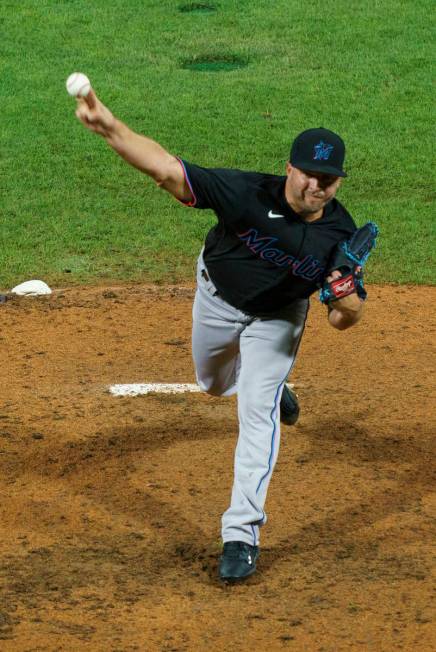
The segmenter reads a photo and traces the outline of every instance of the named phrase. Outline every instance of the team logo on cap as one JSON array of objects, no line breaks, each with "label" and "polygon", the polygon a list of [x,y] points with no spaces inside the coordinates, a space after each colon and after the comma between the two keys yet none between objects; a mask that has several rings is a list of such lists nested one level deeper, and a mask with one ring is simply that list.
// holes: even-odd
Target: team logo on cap
[{"label": "team logo on cap", "polygon": [[334,148],[333,145],[326,144],[322,140],[316,145],[314,147],[314,155],[313,160],[328,160]]}]

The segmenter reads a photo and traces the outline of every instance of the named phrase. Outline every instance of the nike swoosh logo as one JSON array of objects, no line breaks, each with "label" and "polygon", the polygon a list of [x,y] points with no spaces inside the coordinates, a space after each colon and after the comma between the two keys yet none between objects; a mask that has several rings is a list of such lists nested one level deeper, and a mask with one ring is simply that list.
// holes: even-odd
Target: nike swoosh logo
[{"label": "nike swoosh logo", "polygon": [[281,214],[277,214],[270,210],[268,214],[268,217],[272,219],[277,218],[284,218],[285,216]]}]

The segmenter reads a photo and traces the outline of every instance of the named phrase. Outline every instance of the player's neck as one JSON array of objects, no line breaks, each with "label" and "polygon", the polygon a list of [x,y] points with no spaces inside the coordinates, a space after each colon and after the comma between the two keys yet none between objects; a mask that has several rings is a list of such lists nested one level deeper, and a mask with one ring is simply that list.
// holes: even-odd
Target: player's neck
[{"label": "player's neck", "polygon": [[310,223],[316,221],[322,217],[323,216],[324,208],[321,209],[315,213],[301,214],[300,212],[300,217],[306,222]]},{"label": "player's neck", "polygon": [[324,210],[324,206],[319,210],[315,212],[306,211],[300,207],[296,205],[294,205],[288,200],[289,205],[295,213],[301,217],[304,221],[310,223],[316,221],[322,217]]}]

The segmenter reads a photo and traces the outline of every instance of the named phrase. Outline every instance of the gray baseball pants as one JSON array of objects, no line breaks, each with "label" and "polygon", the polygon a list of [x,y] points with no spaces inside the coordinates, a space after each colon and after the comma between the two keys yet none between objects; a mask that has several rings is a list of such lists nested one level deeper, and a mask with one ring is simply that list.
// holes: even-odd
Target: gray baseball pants
[{"label": "gray baseball pants", "polygon": [[222,517],[222,542],[242,541],[251,545],[259,545],[259,528],[266,523],[267,517],[264,508],[268,487],[279,450],[280,436],[280,400],[284,384],[292,368],[304,329],[309,303],[307,299],[297,301],[276,313],[263,317],[254,317],[235,308],[221,298],[209,277],[201,254],[197,268],[197,288],[193,309],[193,324],[192,347],[197,380],[201,390],[216,396],[228,396],[237,393],[238,403],[239,433],[234,462],[234,480],[230,506]]}]

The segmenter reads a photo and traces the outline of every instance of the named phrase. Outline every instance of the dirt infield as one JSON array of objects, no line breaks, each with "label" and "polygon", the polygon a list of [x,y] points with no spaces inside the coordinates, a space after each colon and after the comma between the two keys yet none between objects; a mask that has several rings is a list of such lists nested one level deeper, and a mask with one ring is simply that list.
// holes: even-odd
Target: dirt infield
[{"label": "dirt infield", "polygon": [[0,651],[5,652],[113,652],[282,651],[312,652],[371,651],[429,652],[436,647],[432,577],[436,509],[433,437],[436,429],[434,380],[435,288],[371,287],[366,317],[358,326],[342,334],[329,328],[322,308],[315,299],[293,378],[303,410],[298,426],[282,428],[282,444],[266,507],[270,520],[263,530],[258,573],[245,584],[233,587],[221,585],[216,577],[221,517],[229,499],[237,422],[235,401],[197,394],[114,397],[108,393],[109,384],[143,382],[194,383],[190,346],[192,288],[127,287],[70,289],[39,299],[13,299],[0,306],[1,383],[0,444],[1,531],[0,550]]}]

